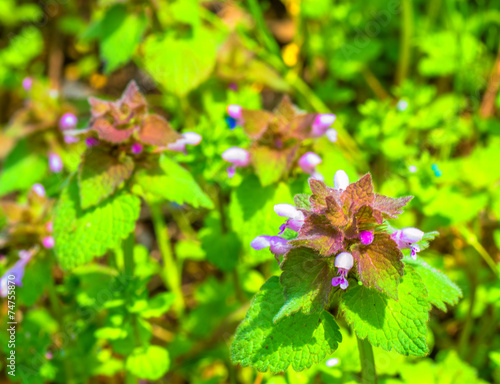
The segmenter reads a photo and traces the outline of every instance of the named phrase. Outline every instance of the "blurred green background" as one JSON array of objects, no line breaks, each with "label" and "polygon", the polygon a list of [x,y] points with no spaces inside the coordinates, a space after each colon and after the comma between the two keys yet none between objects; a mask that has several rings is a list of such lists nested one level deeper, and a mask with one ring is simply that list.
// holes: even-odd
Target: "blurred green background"
[{"label": "blurred green background", "polygon": [[[230,339],[249,305],[250,298],[278,268],[270,252],[253,252],[248,243],[259,234],[273,234],[280,222],[271,207],[306,189],[306,176],[296,174],[285,189],[284,184],[261,188],[255,178],[238,175],[228,181],[220,154],[231,145],[245,146],[248,140],[239,128],[230,131],[225,120],[228,103],[255,109],[272,109],[285,93],[304,111],[336,113],[337,144],[322,138],[309,146],[324,159],[318,168],[330,185],[335,170],[344,169],[352,179],[371,171],[377,192],[391,196],[415,195],[409,210],[395,224],[441,233],[421,257],[450,276],[464,291],[464,300],[446,312],[434,309],[428,326],[432,353],[426,358],[409,358],[375,349],[379,383],[500,383],[500,283],[497,276],[500,255],[500,123],[497,116],[500,103],[500,2],[491,0],[402,0],[342,1],[324,0],[172,1],[0,0],[0,191],[4,199],[46,177],[46,164],[35,149],[20,150],[20,159],[8,154],[24,140],[25,146],[38,145],[25,138],[26,121],[21,117],[27,95],[20,84],[28,75],[35,83],[32,96],[37,125],[56,127],[60,109],[73,111],[79,118],[79,127],[85,128],[90,118],[87,96],[93,95],[117,98],[131,78],[138,82],[152,108],[162,112],[177,130],[198,132],[204,137],[201,145],[179,156],[219,208],[214,211],[170,204],[163,211],[181,279],[185,310],[181,315],[169,308],[173,301],[158,275],[161,262],[149,212],[144,212],[136,227],[136,254],[138,287],[126,282],[116,289],[117,266],[102,258],[67,273],[41,259],[28,267],[17,305],[23,316],[17,347],[18,365],[28,373],[23,383],[69,383],[68,371],[76,383],[132,383],[127,376],[125,358],[130,352],[128,329],[120,332],[123,313],[113,300],[134,289],[136,313],[153,293],[160,296],[140,322],[141,337],[168,350],[167,372],[155,383],[253,383],[257,384],[358,383],[359,362],[356,340],[342,323],[344,340],[333,357],[340,359],[336,366],[319,365],[299,374],[292,371],[275,376],[232,365],[229,356]],[[63,159],[68,170],[76,169],[80,149],[75,149]],[[50,305],[54,294],[60,298],[60,314]],[[7,353],[5,336],[2,331],[0,352]],[[9,382],[2,356],[2,380]],[[56,191],[61,179],[48,180]],[[7,313],[6,303],[2,301],[2,319]],[[0,234],[0,250],[7,250]],[[6,223],[0,216],[0,231]]]}]

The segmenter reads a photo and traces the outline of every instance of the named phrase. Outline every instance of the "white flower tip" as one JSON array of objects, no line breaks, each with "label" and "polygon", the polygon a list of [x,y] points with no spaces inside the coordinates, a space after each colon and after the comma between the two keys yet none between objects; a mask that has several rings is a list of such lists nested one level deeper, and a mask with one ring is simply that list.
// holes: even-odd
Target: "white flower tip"
[{"label": "white flower tip", "polygon": [[330,142],[336,142],[338,138],[338,134],[336,130],[333,128],[331,128],[327,130],[325,134]]},{"label": "white flower tip", "polygon": [[290,204],[282,203],[274,205],[274,209],[275,213],[282,217],[287,217],[293,219],[303,219],[304,217],[302,212],[298,210],[297,209],[296,207]]},{"label": "white flower tip", "polygon": [[236,105],[235,104],[231,105],[228,105],[227,107],[227,111],[230,117],[234,118],[235,119],[240,119],[242,116],[242,108],[240,105]]},{"label": "white flower tip", "polygon": [[327,367],[331,367],[335,366],[339,364],[339,359],[337,358],[332,358],[326,361],[326,365]]},{"label": "white flower tip", "polygon": [[315,125],[323,127],[328,127],[332,125],[335,121],[336,119],[336,115],[327,113],[323,114],[319,114],[316,118],[314,122]]},{"label": "white flower tip", "polygon": [[234,165],[241,166],[245,166],[249,164],[250,160],[250,153],[244,149],[242,148],[236,147],[232,147],[224,151],[221,156],[224,160],[234,164]]},{"label": "white flower tip", "polygon": [[425,233],[417,228],[411,227],[407,227],[402,229],[400,233],[400,237],[401,241],[412,243],[418,242],[423,239],[424,234]]},{"label": "white flower tip", "polygon": [[322,162],[322,160],[316,153],[312,152],[308,152],[301,156],[301,157],[298,162],[300,167],[303,168],[312,168],[316,166]]},{"label": "white flower tip", "polygon": [[202,136],[197,133],[193,132],[186,132],[182,134],[182,135],[186,143],[186,144],[193,145],[197,145],[201,142],[202,138]]},{"label": "white flower tip", "polygon": [[353,265],[353,257],[351,253],[346,252],[342,252],[336,256],[335,263],[335,267],[340,268],[347,270],[351,269]]},{"label": "white flower tip", "polygon": [[251,244],[250,244],[252,248],[256,250],[260,250],[269,247],[271,244],[269,237],[270,239],[270,236],[261,235],[252,240]]},{"label": "white flower tip", "polygon": [[335,174],[333,180],[334,184],[334,188],[337,189],[345,190],[349,184],[349,178],[346,172],[342,170],[338,170]]}]

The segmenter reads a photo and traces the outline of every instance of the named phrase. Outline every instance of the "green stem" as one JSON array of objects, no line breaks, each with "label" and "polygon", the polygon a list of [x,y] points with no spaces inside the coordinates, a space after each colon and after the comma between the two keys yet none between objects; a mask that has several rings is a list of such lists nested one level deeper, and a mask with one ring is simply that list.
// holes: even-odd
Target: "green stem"
[{"label": "green stem", "polygon": [[161,209],[161,203],[150,203],[149,206],[151,211],[154,228],[159,248],[162,256],[163,266],[163,271],[162,276],[167,286],[176,296],[176,300],[174,304],[174,308],[179,316],[182,316],[185,307],[183,295],[181,287],[181,278],[176,261],[174,258],[167,227]]},{"label": "green stem", "polygon": [[[59,325],[60,330],[62,331],[65,325],[63,311],[58,298],[56,288],[52,274],[50,277],[50,281],[48,285],[48,295],[53,314],[57,321]],[[76,383],[74,371],[73,367],[70,361],[66,355],[63,359],[63,366],[67,384],[72,384]],[[51,265],[51,266],[55,265],[55,260]]]},{"label": "green stem", "polygon": [[261,11],[260,6],[257,0],[247,0],[250,12],[256,24],[257,30],[259,34],[259,38],[262,44],[266,46],[269,51],[273,53],[277,56],[281,58],[281,52],[280,48],[278,44],[271,34],[268,29]]},{"label": "green stem", "polygon": [[370,343],[367,339],[361,339],[357,337],[358,346],[360,358],[362,379],[362,384],[377,384],[377,379],[373,351],[372,347]]},{"label": "green stem", "polygon": [[413,7],[412,0],[402,0],[402,12],[401,25],[402,29],[400,37],[400,49],[398,66],[397,71],[397,78],[396,80],[397,84],[401,85],[408,75],[411,57],[411,43],[414,31],[413,16]]}]

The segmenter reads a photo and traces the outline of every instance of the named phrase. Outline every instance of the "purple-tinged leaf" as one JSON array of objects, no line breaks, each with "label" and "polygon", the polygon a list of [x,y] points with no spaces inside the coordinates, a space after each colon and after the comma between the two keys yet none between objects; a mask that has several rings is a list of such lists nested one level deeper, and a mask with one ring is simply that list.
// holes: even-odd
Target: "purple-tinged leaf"
[{"label": "purple-tinged leaf", "polygon": [[100,139],[114,144],[118,144],[126,142],[132,135],[134,131],[134,128],[124,129],[118,129],[113,126],[110,122],[103,118],[98,118],[93,124],[93,128],[97,133]]},{"label": "purple-tinged leaf", "polygon": [[383,195],[375,194],[375,197],[373,207],[375,210],[380,211],[384,218],[388,219],[392,219],[397,218],[398,215],[403,213],[403,208],[407,203],[413,199],[413,196],[409,196],[398,198],[393,198]]},{"label": "purple-tinged leaf", "polygon": [[267,186],[281,179],[285,173],[289,170],[296,152],[297,147],[281,150],[274,149],[266,146],[250,148],[251,158],[262,186]]},{"label": "purple-tinged leaf", "polygon": [[349,185],[345,191],[343,197],[348,198],[351,202],[351,210],[355,212],[363,205],[373,206],[374,201],[374,197],[372,181],[370,174],[367,174],[361,178],[361,179],[354,183],[349,184]]},{"label": "purple-tinged leaf", "polygon": [[98,118],[103,116],[110,111],[110,106],[111,102],[104,100],[92,97],[88,97],[88,101],[91,107],[91,114],[93,119]]},{"label": "purple-tinged leaf", "polygon": [[142,123],[142,125],[138,133],[139,140],[144,144],[155,146],[166,146],[170,143],[173,143],[182,138],[182,136],[172,128],[168,122],[162,117],[156,114],[152,114],[145,117]]},{"label": "purple-tinged leaf", "polygon": [[341,249],[344,236],[342,232],[333,227],[330,223],[324,216],[313,213],[305,219],[303,224],[296,239],[289,242],[292,246],[304,246],[316,250],[323,256],[329,256],[334,254]]},{"label": "purple-tinged leaf", "polygon": [[259,139],[265,133],[269,126],[269,124],[273,117],[272,114],[266,111],[256,110],[251,110],[243,109],[242,112],[243,128],[245,132],[250,138],[255,139]]},{"label": "purple-tinged leaf", "polygon": [[326,196],[325,200],[327,207],[325,211],[325,215],[333,226],[341,227],[347,224],[349,219],[348,214],[349,216],[348,208],[349,208],[347,204],[343,204],[343,206],[339,205],[339,202],[332,196]]},{"label": "purple-tinged leaf", "polygon": [[352,253],[357,263],[358,272],[360,279],[364,285],[370,288],[375,288],[397,301],[398,295],[398,285],[400,281],[400,277],[403,276],[404,265],[402,261],[403,255],[395,243],[388,234],[382,233],[380,234],[375,234],[373,242],[369,245],[356,244],[352,248]]}]

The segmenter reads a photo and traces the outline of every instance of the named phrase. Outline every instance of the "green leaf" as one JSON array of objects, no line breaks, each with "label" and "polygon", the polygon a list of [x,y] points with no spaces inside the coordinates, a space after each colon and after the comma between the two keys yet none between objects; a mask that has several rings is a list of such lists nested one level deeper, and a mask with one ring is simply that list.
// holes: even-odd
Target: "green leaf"
[{"label": "green leaf", "polygon": [[309,210],[311,209],[311,204],[309,198],[310,200],[310,195],[304,194],[298,194],[294,196],[294,203],[297,208],[300,208],[304,209]]},{"label": "green leaf", "polygon": [[147,72],[168,91],[182,97],[198,86],[207,79],[213,70],[216,61],[217,45],[217,38],[211,30],[201,27],[194,32],[193,37],[182,39],[177,39],[173,34],[169,34],[163,37],[158,37],[158,35],[152,35],[146,39],[143,49],[144,53],[143,64]]},{"label": "green leaf", "polygon": [[175,301],[175,295],[171,292],[164,292],[159,294],[158,294],[151,299],[147,304],[147,308],[143,310],[139,313],[141,317],[146,318],[155,317],[159,317],[166,313]]},{"label": "green leaf", "polygon": [[118,247],[125,238],[133,231],[140,212],[140,200],[135,196],[123,192],[115,195],[105,200],[98,205],[86,210],[82,210],[81,206],[78,186],[76,178],[72,178],[67,186],[62,192],[54,213],[54,224],[55,252],[63,269],[68,269],[89,262],[94,257],[102,256],[107,250]]},{"label": "green leaf", "polygon": [[106,150],[98,148],[93,148],[86,151],[79,169],[79,183],[82,209],[86,209],[99,203],[106,198],[112,195],[132,174],[134,167],[134,162],[131,157],[125,156],[118,158],[112,155]]},{"label": "green leaf", "polygon": [[300,310],[306,314],[310,314],[323,311],[325,304],[328,303],[330,293],[332,289],[332,277],[336,275],[335,272],[334,259],[322,257],[319,253],[313,251],[307,248],[294,248],[287,253],[281,266],[283,272],[280,278],[280,282],[284,289],[285,303],[273,320],[275,323],[281,320],[283,317],[288,316]]},{"label": "green leaf", "polygon": [[146,347],[139,347],[133,350],[132,354],[127,358],[126,365],[127,370],[140,379],[151,380],[158,380],[167,372],[170,366],[170,358],[167,350],[161,347],[154,345],[150,345]]},{"label": "green leaf", "polygon": [[48,160],[34,151],[27,138],[19,141],[7,157],[4,162],[0,176],[0,196],[15,191],[28,189],[35,183],[39,182],[43,177],[47,170],[48,166]]},{"label": "green leaf", "polygon": [[460,288],[453,283],[445,274],[435,269],[420,258],[414,260],[406,256],[403,260],[406,265],[411,265],[420,276],[428,292],[428,302],[445,312],[447,311],[446,303],[452,305],[457,304],[462,295]]},{"label": "green leaf", "polygon": [[373,242],[369,245],[356,244],[352,248],[352,254],[357,263],[358,273],[363,284],[368,287],[377,289],[394,299],[398,299],[398,285],[403,272],[404,265],[401,260],[403,256],[396,244],[390,237],[390,235],[383,233],[375,234]]},{"label": "green leaf", "polygon": [[143,13],[135,14],[128,12],[125,6],[121,4],[116,4],[107,11],[103,18],[91,26],[82,37],[85,39],[98,38],[100,45],[100,54],[106,63],[105,72],[108,74],[129,61],[141,39],[147,25],[147,19]]},{"label": "green leaf", "polygon": [[360,285],[352,285],[342,294],[340,306],[340,310],[344,315],[347,322],[361,339],[368,338],[371,344],[387,351],[393,350],[404,355],[425,356],[428,352],[426,341],[428,313],[430,306],[427,301],[427,291],[420,276],[411,266],[407,265],[405,269],[405,273],[398,288],[398,294],[399,300],[397,301],[383,294],[377,290]]},{"label": "green leaf", "polygon": [[219,216],[218,218],[216,213],[207,217],[204,228],[199,233],[199,237],[202,242],[202,248],[206,255],[207,260],[219,268],[220,270],[228,272],[234,269],[238,263],[241,244],[236,233],[223,231],[221,222]]},{"label": "green leaf", "polygon": [[285,371],[291,365],[296,372],[306,369],[319,362],[335,351],[342,340],[339,328],[331,314],[325,311],[309,315],[299,312],[292,316],[283,319],[276,324],[273,323],[273,319],[284,304],[282,289],[278,277],[272,276],[264,285],[254,298],[245,319],[237,329],[234,341],[231,347],[231,357],[234,363],[239,363],[244,367],[251,366],[262,372],[269,370],[274,373]]},{"label": "green leaf", "polygon": [[138,186],[141,187],[142,191],[136,189],[138,193],[145,195],[147,199],[165,199],[180,204],[188,203],[196,208],[200,207],[213,208],[213,204],[209,197],[203,192],[189,171],[164,155],[160,160],[160,166],[150,169],[143,169],[136,173],[135,180]]}]

